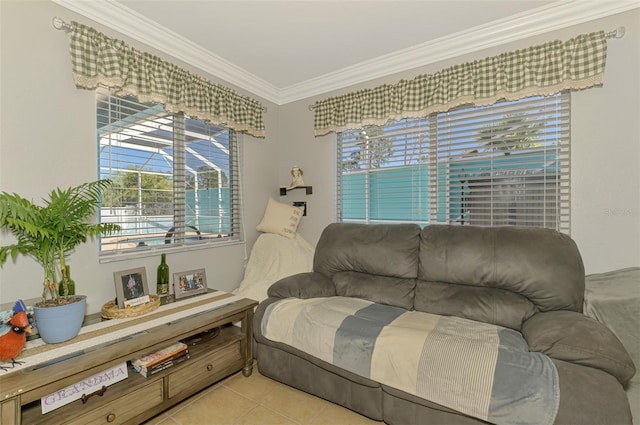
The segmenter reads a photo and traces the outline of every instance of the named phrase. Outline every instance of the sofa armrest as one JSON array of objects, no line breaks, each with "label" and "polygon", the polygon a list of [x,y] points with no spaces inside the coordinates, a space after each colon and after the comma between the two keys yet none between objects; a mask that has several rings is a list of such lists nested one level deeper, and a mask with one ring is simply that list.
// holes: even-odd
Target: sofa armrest
[{"label": "sofa armrest", "polygon": [[336,289],[334,283],[327,277],[319,273],[313,272],[301,273],[284,278],[274,283],[268,290],[269,297],[282,298],[288,298],[293,297],[303,299],[321,297],[336,296]]},{"label": "sofa armrest", "polygon": [[569,311],[552,311],[538,313],[525,321],[522,327],[522,333],[532,351],[542,352],[552,358],[603,370],[616,377],[620,383],[625,383],[634,376],[636,370],[633,362],[628,352],[616,336],[607,327],[595,320],[580,313]]}]

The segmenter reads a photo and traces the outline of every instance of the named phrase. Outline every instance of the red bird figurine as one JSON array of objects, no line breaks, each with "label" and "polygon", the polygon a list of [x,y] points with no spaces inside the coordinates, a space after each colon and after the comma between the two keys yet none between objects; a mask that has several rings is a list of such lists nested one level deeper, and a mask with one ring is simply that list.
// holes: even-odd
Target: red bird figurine
[{"label": "red bird figurine", "polygon": [[[14,313],[8,323],[10,327],[8,331],[0,336],[0,361],[4,361],[11,360],[11,369],[16,364],[22,363],[14,359],[22,352],[26,342],[26,333],[31,333],[31,326],[26,311],[26,307],[20,299],[13,308]],[[5,370],[10,368],[7,366],[0,366],[0,369]]]}]

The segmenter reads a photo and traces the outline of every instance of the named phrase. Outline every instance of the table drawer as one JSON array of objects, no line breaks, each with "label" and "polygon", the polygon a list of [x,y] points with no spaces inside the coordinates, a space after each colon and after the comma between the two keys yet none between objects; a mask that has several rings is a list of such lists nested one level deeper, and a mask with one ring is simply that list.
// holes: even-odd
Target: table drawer
[{"label": "table drawer", "polygon": [[69,423],[74,425],[121,424],[147,410],[163,402],[163,379],[158,379],[116,400],[94,408],[87,414],[74,417]]},{"label": "table drawer", "polygon": [[244,360],[243,358],[241,341],[237,340],[210,353],[205,353],[183,363],[183,367],[168,376],[168,397],[171,398],[185,391],[193,391],[198,389],[203,384],[210,385],[216,374],[220,375],[220,379],[242,368]]}]

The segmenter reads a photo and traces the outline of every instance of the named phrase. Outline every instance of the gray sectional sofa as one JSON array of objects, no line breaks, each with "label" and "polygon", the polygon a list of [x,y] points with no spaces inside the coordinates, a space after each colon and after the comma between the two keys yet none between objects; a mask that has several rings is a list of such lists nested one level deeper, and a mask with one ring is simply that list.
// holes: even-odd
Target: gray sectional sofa
[{"label": "gray sectional sofa", "polygon": [[[572,238],[548,229],[432,225],[424,228],[411,224],[370,225],[335,223],[324,229],[315,251],[313,272],[293,275],[271,285],[268,298],[259,305],[254,316],[254,333],[259,371],[266,376],[390,424],[554,423],[559,424],[631,424],[632,418],[623,385],[635,374],[635,367],[626,349],[609,329],[582,313],[585,277],[583,262]],[[415,374],[403,370],[405,361],[417,365]],[[345,314],[344,321],[333,318],[333,314]],[[529,375],[519,374],[527,367]]]}]

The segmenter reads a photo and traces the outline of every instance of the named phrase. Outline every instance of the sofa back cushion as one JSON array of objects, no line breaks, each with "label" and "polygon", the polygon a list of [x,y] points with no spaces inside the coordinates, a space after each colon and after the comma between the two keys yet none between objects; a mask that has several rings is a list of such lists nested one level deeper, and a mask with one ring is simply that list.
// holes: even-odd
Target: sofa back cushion
[{"label": "sofa back cushion", "polygon": [[349,271],[335,273],[333,279],[336,290],[336,295],[340,296],[362,298],[377,303],[400,307],[410,311],[413,307],[414,297],[416,283],[415,279],[399,278],[395,277],[381,276]]},{"label": "sofa back cushion", "polygon": [[317,244],[314,259],[314,270],[330,278],[338,272],[350,271],[375,275],[401,278],[416,279],[418,268],[420,241],[420,227],[415,224],[372,225],[349,223],[333,223],[325,228]]},{"label": "sofa back cushion", "polygon": [[[550,229],[517,227],[495,227],[491,228],[467,226],[429,225],[422,230],[420,252],[419,279],[428,281],[499,289],[521,295],[529,300],[539,311],[565,310],[582,311],[585,278],[582,260],[574,241],[568,236]],[[479,299],[472,296],[465,302],[469,304],[477,303]],[[418,288],[419,296],[423,292]]]},{"label": "sofa back cushion", "polygon": [[415,310],[434,314],[454,316],[501,326],[520,331],[524,322],[538,311],[533,303],[522,295],[503,289],[417,280],[414,306]]}]

